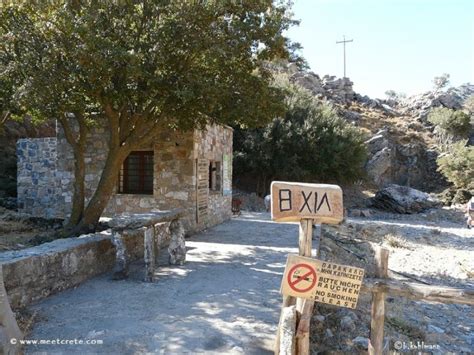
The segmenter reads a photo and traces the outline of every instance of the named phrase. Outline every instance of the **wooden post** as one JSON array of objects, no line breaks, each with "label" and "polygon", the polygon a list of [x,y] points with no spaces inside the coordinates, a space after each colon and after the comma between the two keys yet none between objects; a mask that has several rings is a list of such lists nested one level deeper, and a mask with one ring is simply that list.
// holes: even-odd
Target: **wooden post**
[{"label": "wooden post", "polygon": [[281,340],[279,346],[279,351],[280,355],[295,355],[295,346],[296,338],[295,338],[297,318],[297,313],[294,305],[292,306],[282,308],[281,317],[282,320],[281,325]]},{"label": "wooden post", "polygon": [[[370,355],[382,355],[384,342],[384,329],[385,307],[385,302],[386,292],[373,292],[372,295],[371,322],[370,339],[368,349]],[[388,278],[388,261],[389,251],[383,248],[379,248],[375,250],[376,272],[377,277],[382,278]]]},{"label": "wooden post", "polygon": [[[339,224],[343,219],[343,208],[342,189],[336,185],[300,183],[273,181],[271,185],[271,208],[272,220],[278,222],[299,222],[299,256],[312,258],[312,241],[313,223],[316,219],[320,223]],[[300,355],[309,354],[309,330],[314,301],[296,297],[296,303],[297,323],[297,341],[296,352]],[[280,337],[282,322],[281,314],[276,337],[274,352],[278,355],[280,351]],[[282,310],[294,302],[295,297],[285,296],[283,300]]]},{"label": "wooden post", "polygon": [[[313,219],[303,219],[300,221],[299,234],[299,256],[312,257],[312,241]],[[299,320],[298,322],[297,329],[300,329],[299,325],[302,319],[304,323],[311,318],[310,312],[312,313],[314,302],[310,300],[306,300],[302,298],[296,298],[296,308]],[[297,355],[309,355],[309,325],[308,323],[308,333],[300,333],[301,337],[296,339]]]},{"label": "wooden post", "polygon": [[[301,219],[299,227],[299,255],[304,256],[311,257],[312,249],[312,235],[313,219]],[[283,322],[283,309],[295,303],[295,298],[288,296],[283,297],[282,311],[277,332],[274,351],[275,355],[278,355],[280,352],[280,345],[281,339],[280,335]],[[304,308],[305,300],[300,298],[296,298],[296,307],[297,313],[301,314]],[[303,338],[302,344],[308,344],[308,350],[309,348],[309,336],[306,342]]]},{"label": "wooden post", "polygon": [[19,328],[14,315],[11,309],[6,290],[4,285],[2,265],[0,263],[0,342],[1,344],[0,353],[7,355],[21,354],[21,348],[19,341],[23,339],[23,335]]},{"label": "wooden post", "polygon": [[[315,302],[311,300],[304,300],[302,307],[301,313],[297,327],[296,337],[297,343],[297,354],[309,354],[310,329],[311,319],[313,314],[314,304]],[[317,258],[319,254],[319,248],[321,236],[321,225],[316,228],[317,234],[315,240],[317,246],[314,257]],[[311,258],[311,251],[309,255]],[[311,226],[312,229],[312,223]]]}]

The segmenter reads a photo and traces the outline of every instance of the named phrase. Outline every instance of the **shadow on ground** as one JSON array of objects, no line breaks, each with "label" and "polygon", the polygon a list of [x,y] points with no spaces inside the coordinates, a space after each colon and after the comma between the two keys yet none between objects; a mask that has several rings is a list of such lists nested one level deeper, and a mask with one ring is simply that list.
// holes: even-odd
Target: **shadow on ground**
[{"label": "shadow on ground", "polygon": [[288,253],[297,253],[298,228],[296,224],[278,224],[271,222],[266,214],[247,214],[191,237],[187,242],[188,248],[187,263],[182,267],[166,266],[167,254],[162,250],[161,261],[162,265],[158,270],[155,283],[143,283],[144,267],[141,262],[133,264],[130,279],[122,281],[112,281],[109,274],[91,280],[78,287],[49,298],[33,307],[43,320],[35,325],[29,339],[98,339],[103,341],[103,345],[51,345],[31,346],[26,349],[29,353],[39,351],[122,353],[148,352],[161,353],[234,353],[257,354],[271,353],[278,319],[281,300],[279,289],[281,278]]}]

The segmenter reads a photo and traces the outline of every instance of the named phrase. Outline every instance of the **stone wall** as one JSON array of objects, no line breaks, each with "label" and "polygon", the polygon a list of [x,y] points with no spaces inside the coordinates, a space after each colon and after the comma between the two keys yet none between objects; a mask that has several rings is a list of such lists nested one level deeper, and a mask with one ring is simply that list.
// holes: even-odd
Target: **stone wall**
[{"label": "stone wall", "polygon": [[58,186],[60,178],[57,173],[57,138],[34,138],[32,139],[19,139],[17,142],[17,184],[18,208],[20,212],[27,212],[33,215],[49,218],[62,217],[62,213],[55,206],[64,206],[65,198]]},{"label": "stone wall", "polygon": [[109,236],[105,234],[97,234],[71,239],[61,239],[35,247],[13,252],[5,252],[0,254],[0,258],[3,268],[5,286],[12,308],[21,308],[57,292],[75,286],[92,277],[112,269],[115,262],[115,250]]},{"label": "stone wall", "polygon": [[230,218],[232,214],[231,210],[232,194],[232,156],[233,130],[229,127],[214,125],[209,127],[205,130],[195,132],[195,144],[194,153],[196,159],[206,159],[221,162],[221,187],[219,191],[209,191],[208,209],[209,209],[207,220],[203,222],[199,229],[221,223]]},{"label": "stone wall", "polygon": [[[11,306],[18,309],[24,307],[50,295],[75,286],[93,277],[116,268],[120,252],[114,242],[113,234],[120,233],[123,246],[120,251],[125,257],[127,263],[144,258],[144,235],[146,228],[164,222],[170,223],[181,217],[181,211],[172,211],[167,213],[117,216],[105,222],[112,228],[100,233],[83,235],[78,238],[72,238],[60,239],[34,247],[16,251],[9,251],[0,253],[0,262],[2,266],[5,286]],[[159,242],[159,248],[169,246],[171,235],[165,235]]]},{"label": "stone wall", "polygon": [[[154,178],[153,195],[147,195],[114,193],[104,213],[105,217],[126,212],[139,213],[180,208],[184,210],[183,224],[186,232],[193,232],[221,222],[231,216],[232,145],[232,129],[220,126],[210,126],[204,131],[177,132],[169,131],[163,132],[157,136],[153,146],[141,148],[154,151]],[[19,171],[18,190],[21,211],[44,217],[67,218],[71,210],[73,193],[74,169],[74,161],[72,149],[66,140],[62,127],[57,125],[57,138],[36,139],[18,142]],[[221,168],[226,171],[221,191],[209,193],[209,219],[200,225],[196,225],[196,161],[197,157],[222,162]],[[100,173],[105,165],[108,135],[103,127],[95,127],[90,133],[85,154],[86,172],[85,176],[86,204],[99,184]]]},{"label": "stone wall", "polygon": [[153,195],[142,195],[137,198],[137,195],[121,194],[115,194],[109,206],[108,211],[116,213],[119,212],[144,212],[158,210],[167,210],[176,208],[180,208],[184,210],[183,218],[182,220],[186,230],[190,231],[194,229],[195,218],[194,215],[195,185],[193,153],[193,133],[163,132],[157,137],[153,148],[154,154],[154,191]]}]

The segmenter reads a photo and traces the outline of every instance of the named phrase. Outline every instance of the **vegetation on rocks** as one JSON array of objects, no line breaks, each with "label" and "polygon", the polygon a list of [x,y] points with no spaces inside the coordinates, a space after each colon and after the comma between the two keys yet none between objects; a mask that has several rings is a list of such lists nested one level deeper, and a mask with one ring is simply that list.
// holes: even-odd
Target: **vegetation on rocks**
[{"label": "vegetation on rocks", "polygon": [[268,192],[269,183],[273,180],[302,181],[311,182],[351,182],[361,177],[366,157],[366,149],[362,132],[339,116],[329,104],[318,101],[306,90],[296,85],[285,83],[288,94],[286,101],[288,107],[284,116],[275,118],[271,123],[262,128],[250,129],[236,129],[234,133],[234,172],[236,176],[250,176],[255,183],[257,192],[263,194]]},{"label": "vegetation on rocks", "polygon": [[428,116],[428,121],[434,125],[441,144],[445,144],[455,140],[464,139],[468,137],[471,129],[470,116],[461,110],[452,110],[447,108],[439,107],[432,110]]},{"label": "vegetation on rocks", "polygon": [[448,151],[440,156],[437,161],[439,170],[446,178],[450,182],[458,189],[470,190],[472,195],[474,192],[474,146],[467,146],[463,140],[452,145],[451,146]]}]

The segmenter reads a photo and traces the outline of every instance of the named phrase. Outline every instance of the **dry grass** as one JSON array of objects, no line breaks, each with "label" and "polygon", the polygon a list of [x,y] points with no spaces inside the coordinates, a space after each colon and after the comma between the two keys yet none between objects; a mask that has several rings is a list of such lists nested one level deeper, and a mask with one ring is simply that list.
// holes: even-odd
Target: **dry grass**
[{"label": "dry grass", "polygon": [[391,233],[384,235],[384,243],[393,248],[398,248],[412,250],[410,246],[408,241],[404,238],[398,235]]}]

